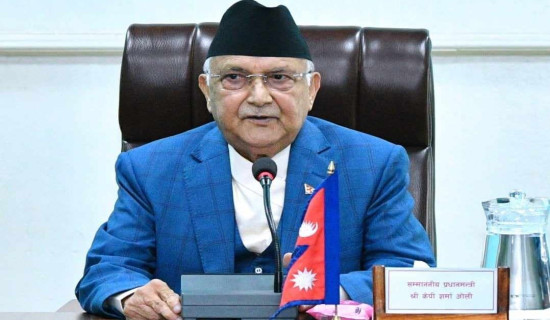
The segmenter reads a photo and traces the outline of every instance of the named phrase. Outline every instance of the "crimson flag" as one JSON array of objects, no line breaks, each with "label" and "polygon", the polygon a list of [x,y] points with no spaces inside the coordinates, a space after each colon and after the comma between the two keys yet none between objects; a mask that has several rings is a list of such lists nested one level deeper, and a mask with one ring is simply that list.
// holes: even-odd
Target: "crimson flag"
[{"label": "crimson flag", "polygon": [[339,264],[339,213],[338,176],[336,172],[322,182],[313,193],[304,215],[290,264],[288,273],[283,287],[280,308],[270,319],[273,319],[283,310],[289,307],[300,305],[339,304],[340,271]]}]

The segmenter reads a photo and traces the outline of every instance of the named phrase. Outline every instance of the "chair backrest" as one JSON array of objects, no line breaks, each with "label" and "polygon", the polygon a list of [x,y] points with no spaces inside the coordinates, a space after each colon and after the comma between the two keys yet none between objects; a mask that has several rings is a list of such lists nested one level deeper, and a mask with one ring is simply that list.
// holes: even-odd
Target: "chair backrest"
[{"label": "chair backrest", "polygon": [[[344,27],[305,26],[300,28],[309,46],[316,69],[322,74],[322,85],[310,114],[359,131],[369,133],[405,147],[411,160],[410,173],[410,190],[415,200],[414,213],[427,230],[435,252],[436,244],[434,209],[434,172],[433,85],[430,54],[431,44],[427,30]],[[213,120],[207,110],[204,97],[198,88],[198,80],[209,46],[218,27],[215,23],[162,25],[133,25],[128,29],[122,63],[119,120],[122,136],[122,147],[124,151],[151,141],[179,133]]]}]

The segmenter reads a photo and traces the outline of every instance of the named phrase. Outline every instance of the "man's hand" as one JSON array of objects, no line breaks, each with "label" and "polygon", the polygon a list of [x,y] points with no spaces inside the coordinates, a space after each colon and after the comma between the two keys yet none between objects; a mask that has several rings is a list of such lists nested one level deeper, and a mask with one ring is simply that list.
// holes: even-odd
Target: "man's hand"
[{"label": "man's hand", "polygon": [[181,308],[180,297],[164,282],[157,279],[153,279],[147,284],[137,289],[134,294],[125,300],[123,308],[124,314],[128,320],[158,320],[162,319],[175,320],[181,320]]},{"label": "man's hand", "polygon": [[292,257],[292,253],[285,253],[283,257],[283,265],[286,269],[289,265]]}]

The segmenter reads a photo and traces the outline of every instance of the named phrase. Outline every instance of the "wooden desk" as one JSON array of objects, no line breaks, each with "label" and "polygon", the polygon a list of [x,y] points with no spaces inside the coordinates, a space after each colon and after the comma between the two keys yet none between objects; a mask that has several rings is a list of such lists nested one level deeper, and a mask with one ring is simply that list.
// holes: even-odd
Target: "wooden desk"
[{"label": "wooden desk", "polygon": [[84,311],[81,307],[79,302],[75,299],[73,299],[69,301],[56,311],[57,312],[71,312],[75,313],[78,312],[83,313]]},{"label": "wooden desk", "polygon": [[[111,320],[113,319],[103,318],[86,313],[80,312],[0,312],[0,320]],[[301,312],[298,316],[297,320],[315,320],[310,316]]]},{"label": "wooden desk", "polygon": [[[106,319],[83,312],[76,300],[71,300],[63,306],[56,312],[0,312],[0,320],[108,320]],[[537,319],[550,319],[550,309],[545,310],[534,310],[522,311],[514,310],[510,311],[510,320]],[[312,319],[312,318],[304,314],[300,314],[298,319]]]},{"label": "wooden desk", "polygon": [[[0,312],[0,320],[109,320],[108,318],[104,318],[90,314],[84,312],[77,300],[71,300],[61,307],[55,312]],[[314,320],[312,317],[304,313],[300,313],[297,318],[297,320]]]},{"label": "wooden desk", "polygon": [[[47,313],[39,312],[4,312],[0,314],[0,320],[107,320],[107,319],[80,312],[51,312]],[[550,309],[545,310],[527,311],[510,311],[510,320],[539,319],[543,320],[550,319]]]},{"label": "wooden desk", "polygon": [[[81,312],[0,312],[0,320],[106,320],[108,319]],[[550,319],[550,309],[545,310],[519,311],[510,311],[510,320],[539,319],[543,320],[546,319]]]}]

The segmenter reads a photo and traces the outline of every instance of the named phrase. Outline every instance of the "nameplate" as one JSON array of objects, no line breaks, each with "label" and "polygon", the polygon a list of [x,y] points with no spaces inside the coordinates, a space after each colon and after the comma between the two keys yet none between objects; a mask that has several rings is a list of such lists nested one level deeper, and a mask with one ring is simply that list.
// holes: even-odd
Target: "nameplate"
[{"label": "nameplate", "polygon": [[497,290],[498,278],[497,269],[447,269],[391,268],[385,267],[386,313],[413,314],[465,314],[469,313],[484,314],[497,313]]}]

